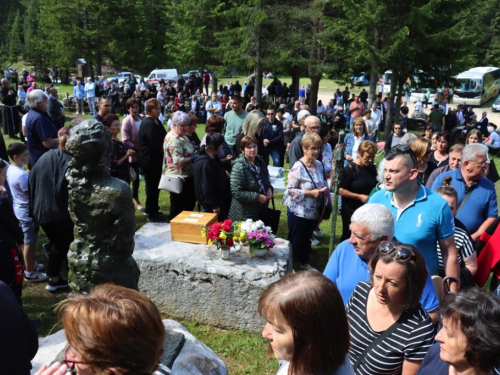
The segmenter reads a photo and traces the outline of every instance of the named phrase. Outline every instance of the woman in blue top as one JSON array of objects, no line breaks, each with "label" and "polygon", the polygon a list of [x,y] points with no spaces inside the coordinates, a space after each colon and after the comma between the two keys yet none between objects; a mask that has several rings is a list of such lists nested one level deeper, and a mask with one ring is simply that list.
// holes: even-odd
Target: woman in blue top
[{"label": "woman in blue top", "polygon": [[417,374],[424,375],[470,374],[471,375],[500,374],[500,299],[490,292],[474,287],[460,291],[457,295],[453,294],[447,294],[441,307],[442,322],[443,326],[436,336],[436,342],[429,350]]},{"label": "woman in blue top", "polygon": [[352,129],[352,133],[347,134],[344,141],[345,145],[345,166],[350,161],[355,161],[358,157],[358,150],[359,146],[363,141],[367,140],[373,142],[373,140],[368,134],[366,124],[362,117],[359,117],[354,120]]},{"label": "woman in blue top", "polygon": [[311,271],[305,271],[289,274],[270,285],[262,294],[259,300],[258,309],[259,313],[267,322],[261,336],[269,341],[269,354],[273,353],[280,363],[280,367],[277,375],[294,374],[349,375],[354,374],[352,367],[348,359],[349,333],[347,318],[341,295],[333,282],[319,272]]}]

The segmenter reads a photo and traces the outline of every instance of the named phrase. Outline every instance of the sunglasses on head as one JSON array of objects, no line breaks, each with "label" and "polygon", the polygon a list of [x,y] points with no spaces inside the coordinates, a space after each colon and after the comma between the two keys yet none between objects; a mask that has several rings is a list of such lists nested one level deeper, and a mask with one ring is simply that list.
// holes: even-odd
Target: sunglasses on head
[{"label": "sunglasses on head", "polygon": [[414,168],[417,168],[418,164],[418,162],[414,153],[408,145],[397,145],[390,151],[395,150],[393,151],[397,154],[404,154],[408,153],[410,156],[413,162],[414,166]]},{"label": "sunglasses on head", "polygon": [[395,246],[392,242],[386,241],[382,241],[384,242],[381,242],[378,248],[379,252],[385,255],[389,254],[395,251],[396,260],[397,259],[403,261],[408,261],[410,258],[415,257],[415,253],[410,249],[405,247],[397,246]]}]

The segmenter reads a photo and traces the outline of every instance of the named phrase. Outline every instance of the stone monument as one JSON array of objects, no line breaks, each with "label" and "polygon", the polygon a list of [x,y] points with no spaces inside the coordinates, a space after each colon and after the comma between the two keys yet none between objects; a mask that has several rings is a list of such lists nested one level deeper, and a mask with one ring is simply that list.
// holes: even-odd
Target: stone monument
[{"label": "stone monument", "polygon": [[72,157],[66,175],[68,182],[69,204],[70,215],[75,225],[74,234],[74,241],[71,245],[68,254],[69,276],[70,286],[74,293],[88,293],[95,284],[111,283],[138,290],[139,269],[132,255],[134,248],[135,214],[131,190],[125,182],[110,176],[109,169],[111,153],[113,149],[111,134],[98,120],[87,120],[72,129],[65,149]]}]

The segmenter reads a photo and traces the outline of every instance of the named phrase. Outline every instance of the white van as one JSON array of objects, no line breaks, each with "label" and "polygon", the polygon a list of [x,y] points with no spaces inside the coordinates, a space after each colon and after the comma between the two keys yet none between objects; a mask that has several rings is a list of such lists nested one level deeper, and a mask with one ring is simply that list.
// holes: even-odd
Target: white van
[{"label": "white van", "polygon": [[171,79],[177,79],[178,75],[178,73],[176,69],[154,69],[147,78],[146,80],[148,83],[157,85],[162,78],[165,82]]}]

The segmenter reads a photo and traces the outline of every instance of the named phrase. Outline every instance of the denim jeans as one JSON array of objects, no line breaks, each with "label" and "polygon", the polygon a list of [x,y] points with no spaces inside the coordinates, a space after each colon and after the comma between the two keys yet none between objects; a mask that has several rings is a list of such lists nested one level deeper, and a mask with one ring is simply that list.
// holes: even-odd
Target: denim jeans
[{"label": "denim jeans", "polygon": [[[281,167],[280,162],[280,155],[278,150],[276,149],[270,149],[269,151],[269,155],[270,155],[273,161],[273,166],[277,167]],[[266,162],[268,160],[267,158]]]}]

